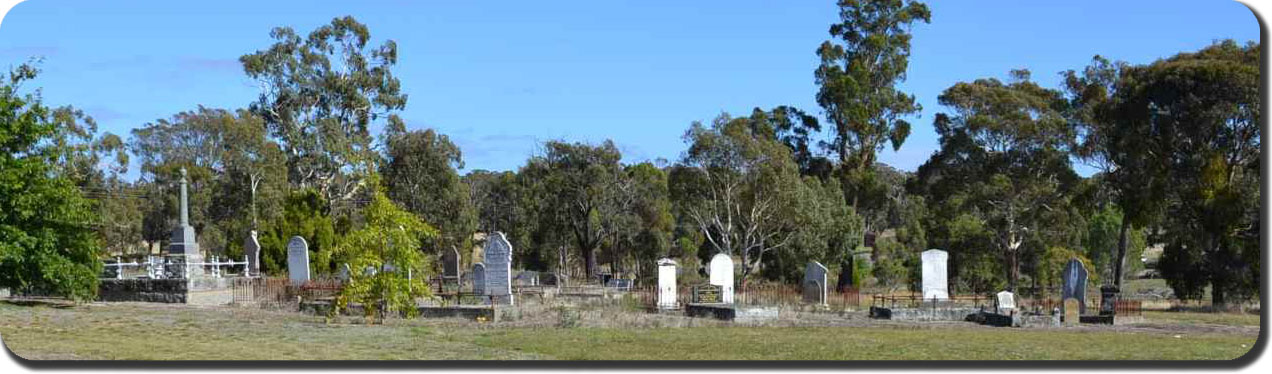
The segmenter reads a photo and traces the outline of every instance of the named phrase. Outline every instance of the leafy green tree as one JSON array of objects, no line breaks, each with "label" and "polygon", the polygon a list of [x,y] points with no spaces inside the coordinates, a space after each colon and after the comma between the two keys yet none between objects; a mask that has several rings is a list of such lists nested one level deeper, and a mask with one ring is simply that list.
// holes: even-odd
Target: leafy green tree
[{"label": "leafy green tree", "polygon": [[471,247],[471,235],[477,229],[477,214],[471,203],[469,188],[461,179],[455,169],[464,167],[460,150],[447,136],[430,129],[422,131],[406,131],[403,123],[395,122],[398,126],[391,125],[386,131],[386,160],[381,166],[387,195],[396,203],[437,227],[441,233],[433,243],[427,243],[435,250]]},{"label": "leafy green tree", "polygon": [[262,230],[261,219],[273,220],[283,212],[281,203],[286,193],[286,180],[278,176],[285,175],[284,158],[277,144],[266,137],[262,120],[246,110],[233,111],[200,107],[196,110],[179,113],[170,119],[162,119],[133,130],[129,147],[141,162],[141,180],[139,184],[149,198],[160,203],[146,208],[142,220],[147,228],[143,236],[148,240],[158,242],[165,240],[175,226],[179,203],[176,189],[180,169],[187,169],[190,181],[190,212],[192,224],[196,229],[200,243],[209,253],[237,257],[242,254],[242,244],[251,229]]},{"label": "leafy green tree", "polygon": [[991,78],[956,84],[939,96],[940,103],[954,110],[954,117],[938,115],[936,126],[942,137],[951,132],[963,132],[974,146],[987,152],[976,181],[966,186],[975,201],[979,218],[985,221],[995,234],[990,238],[1007,268],[1008,288],[1014,290],[1020,277],[1022,253],[1030,248],[1025,245],[1031,236],[1047,234],[1057,226],[1045,224],[1050,215],[1066,212],[1068,208],[1067,185],[1075,184],[1078,178],[1069,165],[1065,148],[1073,140],[1072,130],[1063,114],[1067,105],[1059,91],[1046,89],[1029,80],[1029,71],[1018,70],[1012,72],[1013,81],[1007,84]]},{"label": "leafy green tree", "polygon": [[[877,153],[890,143],[894,150],[900,148],[910,133],[910,124],[901,117],[920,112],[921,108],[912,95],[900,91],[895,87],[905,79],[910,51],[911,27],[916,22],[930,23],[930,11],[922,2],[909,0],[839,0],[840,23],[831,25],[829,32],[834,39],[823,42],[817,52],[821,62],[814,74],[819,90],[816,96],[834,130],[834,138],[826,146],[838,155],[844,187],[855,210],[859,209],[873,181],[871,176]],[[873,222],[867,222],[867,231],[871,230]]]},{"label": "leafy green tree", "polygon": [[1131,86],[1118,92],[1137,104],[1125,115],[1133,121],[1145,121],[1156,133],[1145,140],[1156,152],[1157,160],[1167,167],[1172,198],[1166,209],[1165,236],[1166,252],[1159,266],[1163,275],[1182,299],[1201,294],[1200,285],[1209,284],[1212,306],[1226,308],[1230,302],[1246,300],[1257,294],[1260,266],[1259,231],[1261,202],[1260,183],[1261,156],[1260,45],[1254,42],[1243,46],[1225,40],[1194,53],[1182,53],[1131,72]]},{"label": "leafy green tree", "polygon": [[1134,113],[1140,111],[1145,103],[1131,95],[1133,67],[1121,62],[1113,62],[1096,55],[1091,64],[1080,74],[1071,70],[1064,73],[1065,85],[1071,104],[1069,117],[1076,126],[1079,138],[1072,151],[1076,156],[1101,170],[1099,177],[1101,189],[1109,191],[1112,201],[1120,208],[1119,232],[1115,243],[1090,243],[1102,246],[1096,250],[1111,252],[1112,259],[1106,261],[1108,255],[1088,253],[1100,265],[1111,263],[1112,273],[1108,279],[1119,289],[1123,286],[1128,255],[1135,233],[1157,220],[1164,208],[1169,185],[1168,172],[1155,155],[1158,151],[1151,142],[1143,141],[1159,135],[1148,121],[1136,120]]},{"label": "leafy green tree", "polygon": [[100,246],[92,225],[97,223],[92,202],[82,196],[67,171],[72,169],[65,164],[58,164],[74,151],[56,141],[72,129],[60,125],[53,117],[53,111],[43,105],[39,96],[19,93],[22,83],[33,79],[39,71],[27,63],[11,70],[0,82],[0,205],[0,286],[18,292],[50,293],[79,301],[93,300],[97,291],[97,278],[103,268],[99,258]]},{"label": "leafy green tree", "polygon": [[407,96],[401,92],[400,82],[391,71],[397,60],[397,45],[391,39],[377,47],[369,46],[371,36],[367,26],[346,15],[314,30],[304,38],[288,27],[275,28],[270,35],[276,42],[268,48],[240,57],[245,73],[260,82],[263,90],[251,110],[265,120],[272,136],[280,140],[282,148],[287,157],[288,179],[295,188],[315,188],[336,209],[358,196],[365,185],[363,178],[369,171],[364,169],[375,156],[369,126],[378,119],[386,119],[405,107]]},{"label": "leafy green tree", "polygon": [[311,262],[317,272],[321,273],[334,271],[338,265],[333,258],[325,255],[332,253],[331,248],[335,246],[339,238],[335,220],[331,217],[330,208],[326,205],[326,201],[315,189],[291,191],[283,205],[283,213],[275,220],[265,227],[258,237],[262,250],[261,257],[262,271],[268,274],[285,274],[287,270],[286,244],[294,236],[304,237],[309,246]]},{"label": "leafy green tree", "polygon": [[[1117,251],[1109,249],[1118,247],[1121,235],[1120,231],[1125,219],[1122,213],[1116,206],[1109,205],[1089,216],[1087,234],[1083,240],[1085,251],[1084,256],[1090,260],[1092,271],[1100,273],[1102,279],[1107,279],[1117,276],[1117,260],[1115,256]],[[1132,229],[1127,235],[1127,258],[1134,260],[1124,265],[1126,269],[1133,273],[1138,270],[1142,270],[1143,264],[1139,260],[1148,243],[1143,229]]]},{"label": "leafy green tree", "polygon": [[544,144],[544,153],[531,158],[521,172],[522,180],[533,183],[530,194],[541,201],[539,210],[540,226],[558,232],[567,232],[584,261],[585,274],[590,280],[597,272],[597,253],[603,241],[611,236],[614,225],[609,223],[617,213],[614,196],[622,178],[621,154],[613,142],[608,141],[596,146],[580,143],[569,143],[553,141]]},{"label": "leafy green tree", "polygon": [[[430,275],[429,257],[420,251],[421,238],[434,238],[439,232],[413,214],[395,205],[379,187],[372,191],[370,204],[362,211],[366,225],[340,238],[329,255],[324,255],[350,264],[351,268],[360,270],[351,272],[350,279],[336,299],[332,314],[348,308],[350,302],[362,305],[369,321],[378,315],[382,321],[386,312],[403,312],[408,316],[415,316],[418,312],[416,299],[431,297],[431,288],[425,281]],[[371,272],[359,271],[367,268],[379,270]],[[378,178],[374,176],[369,181],[376,183]]]},{"label": "leafy green tree", "polygon": [[648,161],[626,167],[615,192],[612,196],[616,200],[612,211],[614,215],[608,220],[613,236],[611,243],[611,257],[615,259],[616,272],[630,267],[622,265],[625,260],[630,262],[638,277],[652,279],[654,275],[656,259],[669,254],[672,244],[672,230],[674,225],[668,188],[668,175]]},{"label": "leafy green tree", "polygon": [[774,137],[774,131],[766,122],[743,118],[735,119],[723,113],[709,127],[695,121],[684,137],[690,148],[681,162],[688,169],[679,176],[689,180],[680,184],[690,189],[685,195],[686,212],[714,252],[740,257],[741,263],[741,279],[744,285],[759,271],[767,253],[787,249],[790,243],[793,222],[782,218],[791,216],[788,212],[795,204],[794,193],[801,184],[798,169],[787,147]]}]

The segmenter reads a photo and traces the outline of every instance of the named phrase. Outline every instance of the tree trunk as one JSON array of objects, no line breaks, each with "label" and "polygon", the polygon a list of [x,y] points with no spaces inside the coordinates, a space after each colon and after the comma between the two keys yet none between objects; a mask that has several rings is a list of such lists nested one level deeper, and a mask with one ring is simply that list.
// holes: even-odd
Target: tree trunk
[{"label": "tree trunk", "polygon": [[1010,250],[1007,252],[1008,272],[1009,270],[1008,279],[1009,282],[1007,288],[1008,291],[1015,292],[1019,274],[1019,266],[1018,251],[1014,250]]},{"label": "tree trunk", "polygon": [[585,261],[585,270],[586,276],[589,280],[593,279],[596,274],[596,248],[587,248],[584,253]]},{"label": "tree trunk", "polygon": [[1113,265],[1114,269],[1114,285],[1119,291],[1123,288],[1123,283],[1125,264],[1125,259],[1127,251],[1130,224],[1124,215],[1122,221],[1119,238]]}]

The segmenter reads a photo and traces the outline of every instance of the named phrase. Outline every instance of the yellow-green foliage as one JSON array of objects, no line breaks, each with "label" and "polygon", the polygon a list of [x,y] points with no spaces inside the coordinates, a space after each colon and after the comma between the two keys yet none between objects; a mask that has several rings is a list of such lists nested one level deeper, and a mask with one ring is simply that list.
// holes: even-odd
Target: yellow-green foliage
[{"label": "yellow-green foliage", "polygon": [[1081,261],[1088,271],[1088,285],[1100,285],[1100,273],[1093,265],[1091,260],[1079,251],[1075,251],[1062,247],[1054,246],[1056,247],[1049,247],[1044,254],[1044,258],[1039,265],[1038,277],[1041,284],[1049,286],[1060,286],[1062,283],[1062,273],[1069,260],[1073,258],[1077,258]]},{"label": "yellow-green foliage", "polygon": [[[357,303],[362,305],[369,320],[384,308],[383,312],[405,312],[409,317],[417,314],[416,299],[431,297],[431,291],[425,281],[432,269],[427,258],[420,250],[420,241],[438,237],[438,231],[413,214],[402,209],[389,200],[383,192],[377,189],[365,211],[365,226],[341,238],[330,255],[339,262],[349,264],[351,268],[349,281],[337,297],[332,313],[338,313],[348,307],[349,303]],[[363,269],[385,269],[386,264],[395,269],[391,271],[378,271],[368,275]]]}]

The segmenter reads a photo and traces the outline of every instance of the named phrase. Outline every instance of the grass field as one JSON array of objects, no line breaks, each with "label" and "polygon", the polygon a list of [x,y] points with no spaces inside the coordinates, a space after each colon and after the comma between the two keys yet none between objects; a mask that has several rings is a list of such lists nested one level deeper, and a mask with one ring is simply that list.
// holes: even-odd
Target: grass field
[{"label": "grass field", "polygon": [[872,360],[946,359],[963,360],[1036,359],[1114,360],[1233,359],[1245,354],[1256,341],[1258,316],[1155,313],[1146,316],[1154,325],[1177,324],[1180,328],[1091,327],[1050,329],[989,328],[969,324],[849,327],[779,327],[579,328],[531,327],[452,320],[391,320],[384,325],[373,326],[351,323],[328,324],[321,318],[291,313],[242,308],[203,308],[141,304],[96,304],[66,307],[0,303],[0,340],[17,355],[30,359],[114,359],[147,360],[197,359],[226,360],[420,359],[542,359],[587,360],[741,359]]}]

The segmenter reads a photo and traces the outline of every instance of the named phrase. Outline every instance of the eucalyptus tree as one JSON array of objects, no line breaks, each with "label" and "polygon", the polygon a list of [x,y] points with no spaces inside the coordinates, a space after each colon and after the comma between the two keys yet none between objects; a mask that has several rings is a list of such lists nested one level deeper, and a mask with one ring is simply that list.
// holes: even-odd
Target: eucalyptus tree
[{"label": "eucalyptus tree", "polygon": [[[1069,165],[1067,147],[1072,143],[1073,131],[1064,114],[1067,104],[1059,91],[1044,88],[1031,81],[1029,71],[1015,70],[1009,83],[989,78],[967,83],[957,83],[939,95],[939,102],[953,111],[952,115],[938,114],[934,124],[942,139],[942,152],[947,146],[962,147],[973,154],[959,155],[955,162],[967,162],[962,182],[953,187],[959,199],[948,201],[963,203],[992,235],[988,237],[1005,265],[1007,287],[1014,290],[1020,275],[1022,252],[1029,250],[1026,241],[1041,240],[1036,247],[1069,236],[1057,231],[1069,229],[1063,224],[1073,216],[1066,191],[1080,180]],[[935,155],[929,163],[940,161]]]},{"label": "eucalyptus tree", "polygon": [[597,274],[597,253],[603,241],[611,236],[615,226],[610,222],[617,213],[614,194],[618,192],[624,178],[620,152],[613,142],[608,140],[598,145],[552,141],[545,143],[543,153],[532,157],[521,171],[523,180],[533,183],[530,194],[538,201],[540,226],[556,232],[566,231],[583,259],[586,276],[590,278]]},{"label": "eucalyptus tree", "polygon": [[276,42],[267,48],[239,57],[245,72],[262,86],[260,96],[251,106],[252,111],[263,118],[272,136],[278,139],[287,158],[288,179],[292,186],[299,188],[314,188],[333,205],[355,199],[365,186],[364,176],[373,171],[367,169],[376,155],[369,128],[375,120],[384,120],[405,107],[407,96],[401,92],[401,84],[392,71],[398,59],[396,42],[388,40],[377,46],[370,45],[371,35],[367,27],[350,16],[337,18],[302,37],[289,27],[277,27],[269,34]]},{"label": "eucalyptus tree", "polygon": [[[1154,155],[1159,153],[1155,142],[1144,141],[1159,136],[1150,121],[1137,120],[1130,114],[1145,105],[1131,95],[1133,80],[1132,75],[1138,69],[1122,62],[1114,62],[1097,55],[1081,74],[1072,70],[1064,72],[1064,85],[1071,104],[1069,116],[1076,127],[1078,137],[1072,152],[1080,159],[1100,170],[1098,177],[1101,189],[1106,191],[1121,213],[1116,244],[1104,249],[1110,251],[1111,283],[1119,289],[1123,286],[1128,248],[1137,232],[1155,221],[1164,209],[1168,187],[1171,183],[1165,165]],[[1093,256],[1098,260],[1106,256]]]},{"label": "eucalyptus tree", "polygon": [[800,184],[798,169],[787,147],[774,137],[774,130],[764,121],[756,121],[749,118],[732,118],[726,114],[717,117],[709,126],[694,122],[683,138],[690,145],[680,163],[687,169],[678,176],[687,180],[679,183],[689,190],[682,192],[686,212],[714,252],[740,257],[742,282],[747,282],[760,268],[766,254],[787,248],[792,238],[793,223],[785,218],[794,205],[794,191]]},{"label": "eucalyptus tree", "polygon": [[1206,285],[1210,286],[1212,305],[1223,309],[1229,302],[1247,299],[1259,292],[1261,203],[1260,182],[1261,156],[1260,45],[1256,43],[1241,45],[1229,40],[1215,44],[1193,53],[1182,53],[1138,69],[1130,74],[1131,83],[1117,95],[1126,97],[1125,118],[1153,129],[1152,136],[1143,140],[1152,144],[1156,161],[1166,166],[1171,198],[1166,210],[1164,229],[1165,253],[1160,265],[1163,275],[1181,298],[1198,298]]},{"label": "eucalyptus tree", "polygon": [[432,244],[435,249],[468,248],[471,244],[470,239],[477,226],[476,213],[472,206],[469,188],[461,179],[456,170],[464,168],[461,151],[447,136],[430,129],[419,131],[406,131],[403,123],[392,121],[386,130],[385,143],[385,160],[381,167],[386,193],[390,199],[436,227],[440,232]]},{"label": "eucalyptus tree", "polygon": [[[828,29],[833,39],[823,42],[817,51],[820,63],[814,74],[819,88],[816,98],[834,131],[833,138],[825,146],[837,154],[846,193],[855,209],[860,207],[869,185],[875,182],[871,177],[877,153],[889,145],[895,150],[900,148],[910,133],[910,123],[902,118],[919,112],[921,108],[912,95],[900,91],[895,87],[905,80],[911,45],[911,27],[918,22],[929,23],[931,15],[925,3],[909,0],[839,0],[839,21]],[[872,222],[867,222],[867,230],[871,230]]]}]

